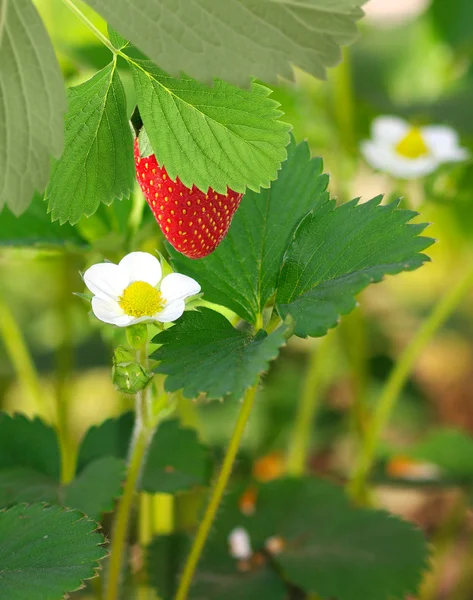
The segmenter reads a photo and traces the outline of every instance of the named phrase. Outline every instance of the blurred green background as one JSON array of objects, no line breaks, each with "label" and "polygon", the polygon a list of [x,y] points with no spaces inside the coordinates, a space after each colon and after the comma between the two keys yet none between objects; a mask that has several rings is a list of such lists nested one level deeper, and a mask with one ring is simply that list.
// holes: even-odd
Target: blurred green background
[{"label": "blurred green background", "polygon": [[[294,131],[297,140],[308,139],[313,155],[321,155],[331,179],[330,192],[342,202],[360,196],[366,200],[382,192],[387,199],[403,196],[403,204],[420,211],[419,221],[432,223],[427,232],[439,242],[427,251],[433,261],[418,271],[402,274],[373,286],[359,297],[361,306],[332,333],[329,351],[318,353],[324,367],[323,401],[313,428],[312,470],[345,479],[349,473],[354,445],[353,401],[360,385],[367,405],[374,404],[393,362],[443,293],[460,278],[473,256],[473,161],[447,166],[421,181],[400,182],[370,169],[359,153],[359,141],[368,137],[371,121],[380,114],[400,115],[422,124],[448,124],[457,130],[463,145],[473,153],[473,5],[471,0],[376,0],[368,2],[359,40],[344,53],[344,64],[330,72],[328,82],[320,82],[298,71],[295,84],[283,84],[273,91]],[[120,396],[112,386],[110,374],[112,344],[122,332],[112,332],[89,316],[87,304],[72,293],[84,291],[79,272],[104,258],[114,261],[132,249],[152,250],[163,247],[158,227],[146,210],[139,230],[130,235],[125,223],[141,201],[117,201],[110,207],[102,206],[94,217],[81,220],[77,227],[51,225],[41,198],[37,198],[27,213],[17,221],[6,209],[0,216],[0,297],[14,313],[40,372],[45,403],[44,418],[52,420],[55,393],[63,396],[74,441],[78,442],[90,425],[131,407],[129,399]],[[417,522],[431,535],[439,554],[438,567],[422,592],[423,598],[473,598],[473,577],[462,568],[462,558],[471,556],[471,510],[456,523],[459,488],[473,490],[473,454],[465,456],[473,446],[473,308],[471,293],[424,351],[397,406],[381,448],[376,476],[380,483],[380,500],[387,508]],[[292,340],[266,377],[244,441],[239,469],[243,473],[257,460],[270,454],[266,467],[284,470],[284,459],[309,357],[319,340]],[[68,85],[77,85],[108,63],[109,53],[59,0],[37,0],[37,5],[52,36]],[[228,401],[224,403],[198,403],[198,426],[202,439],[215,448],[217,456],[228,439],[239,405]],[[0,408],[34,415],[35,405],[24,382],[19,379],[0,340]],[[408,462],[402,457],[416,454],[424,460],[445,463],[445,455],[454,452],[450,475],[455,484],[429,487],[409,484]],[[120,65],[131,114],[134,104],[132,81],[125,64]],[[436,432],[453,428],[465,435],[438,441]],[[105,33],[105,25],[85,4],[77,3]],[[419,450],[430,435],[434,440],[426,451]],[[48,244],[36,245],[37,237],[47,238]],[[457,455],[466,459],[456,471]]]}]

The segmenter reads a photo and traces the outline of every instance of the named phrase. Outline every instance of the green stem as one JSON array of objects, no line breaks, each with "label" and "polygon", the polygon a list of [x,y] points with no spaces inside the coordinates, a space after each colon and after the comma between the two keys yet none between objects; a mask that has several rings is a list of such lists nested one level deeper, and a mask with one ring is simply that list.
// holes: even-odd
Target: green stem
[{"label": "green stem", "polygon": [[85,24],[104,45],[115,55],[119,52],[117,50],[113,45],[107,37],[103,34],[99,30],[86,16],[71,0],[62,0],[67,7]]},{"label": "green stem", "polygon": [[40,414],[51,418],[51,413],[45,401],[45,393],[41,383],[32,358],[27,346],[26,342],[12,312],[4,299],[0,296],[0,335],[3,341],[5,348],[21,384],[25,386],[32,398],[36,404],[37,410]]},{"label": "green stem", "polygon": [[223,463],[205,513],[199,527],[190,552],[185,565],[175,600],[186,600],[195,571],[219,506],[228,482],[245,428],[252,409],[258,385],[258,383],[246,392],[235,427],[226,452]]},{"label": "green stem", "polygon": [[56,424],[61,454],[61,483],[66,484],[74,479],[77,449],[70,431],[69,411],[71,392],[71,378],[73,369],[74,357],[73,343],[71,337],[72,330],[71,313],[71,301],[73,297],[73,286],[71,280],[71,258],[68,254],[60,255],[59,274],[62,285],[58,300],[58,312],[62,317],[61,328],[62,341],[57,350],[56,357]]},{"label": "green stem", "polygon": [[287,471],[289,475],[300,477],[304,475],[310,444],[315,414],[318,408],[325,378],[326,363],[324,357],[329,350],[332,335],[328,335],[322,341],[320,345],[314,345],[310,355],[305,379],[290,443],[287,461]]},{"label": "green stem", "polygon": [[342,61],[333,72],[334,114],[335,112],[335,119],[338,125],[342,145],[350,152],[355,151],[355,116],[353,86],[349,50],[345,47],[342,51]]},{"label": "green stem", "polygon": [[360,503],[366,503],[368,496],[368,480],[375,456],[375,452],[378,441],[394,409],[398,396],[411,372],[415,362],[426,345],[468,292],[473,285],[473,269],[471,266],[464,276],[447,292],[415,335],[397,362],[391,373],[379,399],[364,439],[349,488],[353,498]]},{"label": "green stem", "polygon": [[139,406],[137,412],[132,445],[129,457],[126,482],[116,515],[112,539],[111,552],[108,575],[108,583],[106,591],[105,600],[117,600],[119,595],[124,557],[128,532],[135,494],[147,449],[153,434],[153,428],[149,427],[140,414],[142,410],[143,393],[138,393],[137,398]]}]

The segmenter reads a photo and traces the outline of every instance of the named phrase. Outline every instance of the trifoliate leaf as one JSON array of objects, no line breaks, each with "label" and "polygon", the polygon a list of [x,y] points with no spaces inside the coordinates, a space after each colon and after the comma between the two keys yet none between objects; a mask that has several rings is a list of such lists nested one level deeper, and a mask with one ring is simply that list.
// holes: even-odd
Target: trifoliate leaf
[{"label": "trifoliate leaf", "polygon": [[15,215],[20,215],[28,206],[36,190],[42,192],[49,180],[50,154],[58,158],[63,150],[64,132],[63,116],[66,109],[66,100],[63,80],[51,42],[40,18],[31,0],[0,0],[0,211],[5,203]]},{"label": "trifoliate leaf", "polygon": [[161,345],[151,357],[160,362],[154,372],[166,374],[165,387],[170,392],[182,389],[185,396],[191,398],[205,392],[210,400],[228,396],[239,399],[249,387],[255,384],[260,373],[267,370],[270,362],[277,357],[280,349],[285,343],[285,336],[288,328],[284,326],[269,335],[261,330],[254,335],[250,331],[236,330],[223,315],[206,308],[201,308],[197,311],[187,311],[172,328],[162,332],[154,338],[153,342]]},{"label": "trifoliate leaf", "polygon": [[286,254],[279,281],[276,301],[279,314],[283,318],[290,314],[295,320],[295,333],[301,337],[325,335],[328,329],[336,326],[341,315],[348,313],[356,307],[355,295],[371,283],[379,282],[387,274],[392,274],[416,269],[429,259],[420,252],[432,244],[433,240],[419,235],[425,228],[425,224],[410,224],[409,221],[417,214],[411,211],[397,209],[397,202],[386,206],[380,206],[381,196],[363,204],[357,204],[356,200],[335,208],[335,202],[325,203],[304,219],[298,228]]},{"label": "trifoliate leaf", "polygon": [[91,216],[96,212],[102,202],[108,205],[115,199],[127,197],[134,184],[134,167],[132,133],[127,118],[125,93],[114,61],[83,84],[70,89],[68,94],[69,108],[66,117],[66,140],[64,152],[60,160],[54,163],[51,178],[45,196],[52,219],[64,224],[67,220],[72,224],[77,223],[82,216]]},{"label": "trifoliate leaf", "polygon": [[323,165],[321,159],[310,159],[310,152],[306,142],[297,145],[292,137],[287,159],[283,164],[277,180],[271,184],[271,188],[258,194],[248,191],[243,198],[226,237],[217,249],[206,258],[199,260],[190,260],[170,248],[171,255],[178,271],[193,277],[201,284],[206,300],[231,308],[243,318],[254,324],[266,303],[275,291],[284,253],[297,225],[309,210],[316,208],[328,200],[326,191],[328,176],[322,174]]},{"label": "trifoliate leaf", "polygon": [[87,432],[83,440],[79,450],[78,461],[78,471],[79,473],[89,464],[97,459],[109,456],[126,459],[132,434],[135,416],[133,412],[127,412],[116,418],[108,419],[99,425],[91,427]]},{"label": "trifoliate leaf", "polygon": [[256,191],[263,187],[269,187],[286,155],[290,126],[278,120],[282,113],[276,108],[280,105],[269,98],[270,90],[258,84],[252,84],[251,90],[244,90],[217,79],[212,86],[207,86],[185,76],[179,79],[172,78],[149,61],[137,61],[131,63],[138,99],[138,106],[146,131],[159,164],[164,165],[170,178],[174,180],[178,177],[188,188],[195,184],[203,192],[210,188],[219,193],[227,193],[227,187],[238,192],[244,192],[247,187]]},{"label": "trifoliate leaf", "polygon": [[19,413],[12,416],[0,412],[0,470],[21,467],[30,469],[58,480],[60,475],[60,454],[56,434],[54,430],[39,419],[31,420]]},{"label": "trifoliate leaf", "polygon": [[287,579],[307,592],[339,600],[374,600],[403,599],[409,594],[415,594],[427,565],[428,552],[426,542],[421,532],[412,525],[383,511],[354,508],[341,488],[323,480],[304,478],[277,480],[261,486],[258,492],[255,514],[251,516],[244,516],[237,506],[243,488],[228,496],[224,505],[220,510],[214,528],[215,536],[207,550],[207,561],[217,560],[226,550],[228,536],[235,527],[243,527],[248,531],[253,550],[269,549],[268,541],[272,538],[278,540],[278,551],[272,557]]},{"label": "trifoliate leaf", "polygon": [[103,513],[112,511],[114,507],[114,500],[120,496],[122,491],[122,482],[125,476],[125,464],[123,460],[109,456],[98,459],[87,466],[64,490],[61,504],[79,510],[93,520],[99,520]]},{"label": "trifoliate leaf", "polygon": [[125,48],[130,43],[124,38],[116,31],[112,28],[113,27],[108,26],[108,33],[110,41],[111,41],[115,48],[120,49],[118,50]]},{"label": "trifoliate leaf", "polygon": [[204,486],[208,485],[211,473],[210,457],[206,448],[199,443],[195,430],[180,427],[178,421],[167,421],[158,427],[150,446],[142,476],[141,490],[151,493],[174,493],[192,488],[196,486]]},{"label": "trifoliate leaf", "polygon": [[58,506],[45,506],[41,504],[34,504],[30,506],[19,505],[0,513],[0,597],[10,600],[58,600],[66,594],[81,587],[83,581],[92,577],[99,566],[98,561],[104,557],[106,552],[102,545],[105,537],[95,531],[96,524],[84,518],[82,514],[76,511],[66,510]]},{"label": "trifoliate leaf", "polygon": [[292,65],[298,66],[317,77],[324,78],[326,67],[335,65],[340,59],[340,45],[350,44],[356,37],[356,21],[364,14],[359,8],[366,0],[260,0],[256,2],[252,0],[166,0],[86,0],[89,4],[123,35],[129,39],[162,68],[176,76],[182,71],[209,83],[214,76],[231,79],[237,85],[246,85],[251,75],[273,84],[277,82],[277,74],[292,79]]},{"label": "trifoliate leaf", "polygon": [[71,246],[76,247],[82,247],[87,245],[85,241],[73,227],[68,224],[61,226],[57,222],[53,223],[47,212],[47,206],[40,195],[36,194],[28,208],[20,217],[16,217],[7,209],[2,212],[0,219],[0,246],[12,246],[27,247],[32,246],[45,248]]}]

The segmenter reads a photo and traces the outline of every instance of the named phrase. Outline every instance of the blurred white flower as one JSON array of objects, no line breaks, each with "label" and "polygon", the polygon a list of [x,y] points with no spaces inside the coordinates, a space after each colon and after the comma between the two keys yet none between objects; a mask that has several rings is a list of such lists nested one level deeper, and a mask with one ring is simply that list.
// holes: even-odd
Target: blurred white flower
[{"label": "blurred white flower", "polygon": [[103,322],[123,327],[146,321],[172,322],[179,318],[185,310],[185,299],[200,292],[200,286],[193,278],[177,273],[172,273],[162,278],[162,269],[159,260],[153,255],[143,252],[134,252],[125,256],[118,265],[111,263],[101,263],[91,266],[84,274],[84,282],[93,295],[92,308],[94,315]]},{"label": "blurred white flower", "polygon": [[443,163],[463,161],[469,157],[469,152],[460,146],[457,133],[449,127],[436,125],[421,127],[412,126],[402,119],[394,116],[380,116],[373,121],[371,129],[371,139],[361,142],[361,150],[367,162],[373,167],[400,179],[412,179],[422,177],[433,172]]},{"label": "blurred white flower", "polygon": [[245,528],[237,527],[231,531],[228,537],[229,551],[232,557],[239,560],[248,560],[253,554],[249,535]]}]

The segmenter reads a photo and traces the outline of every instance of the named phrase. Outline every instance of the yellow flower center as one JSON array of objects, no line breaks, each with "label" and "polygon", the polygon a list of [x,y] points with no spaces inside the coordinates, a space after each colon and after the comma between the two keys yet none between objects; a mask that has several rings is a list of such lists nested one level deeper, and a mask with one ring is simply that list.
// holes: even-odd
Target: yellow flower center
[{"label": "yellow flower center", "polygon": [[422,136],[420,128],[413,127],[401,141],[396,145],[396,152],[402,156],[409,159],[416,159],[429,154],[429,150]]},{"label": "yellow flower center", "polygon": [[137,318],[145,316],[150,317],[163,310],[164,304],[161,293],[148,283],[141,281],[137,281],[130,284],[125,290],[123,294],[119,299],[119,305],[127,315]]}]

